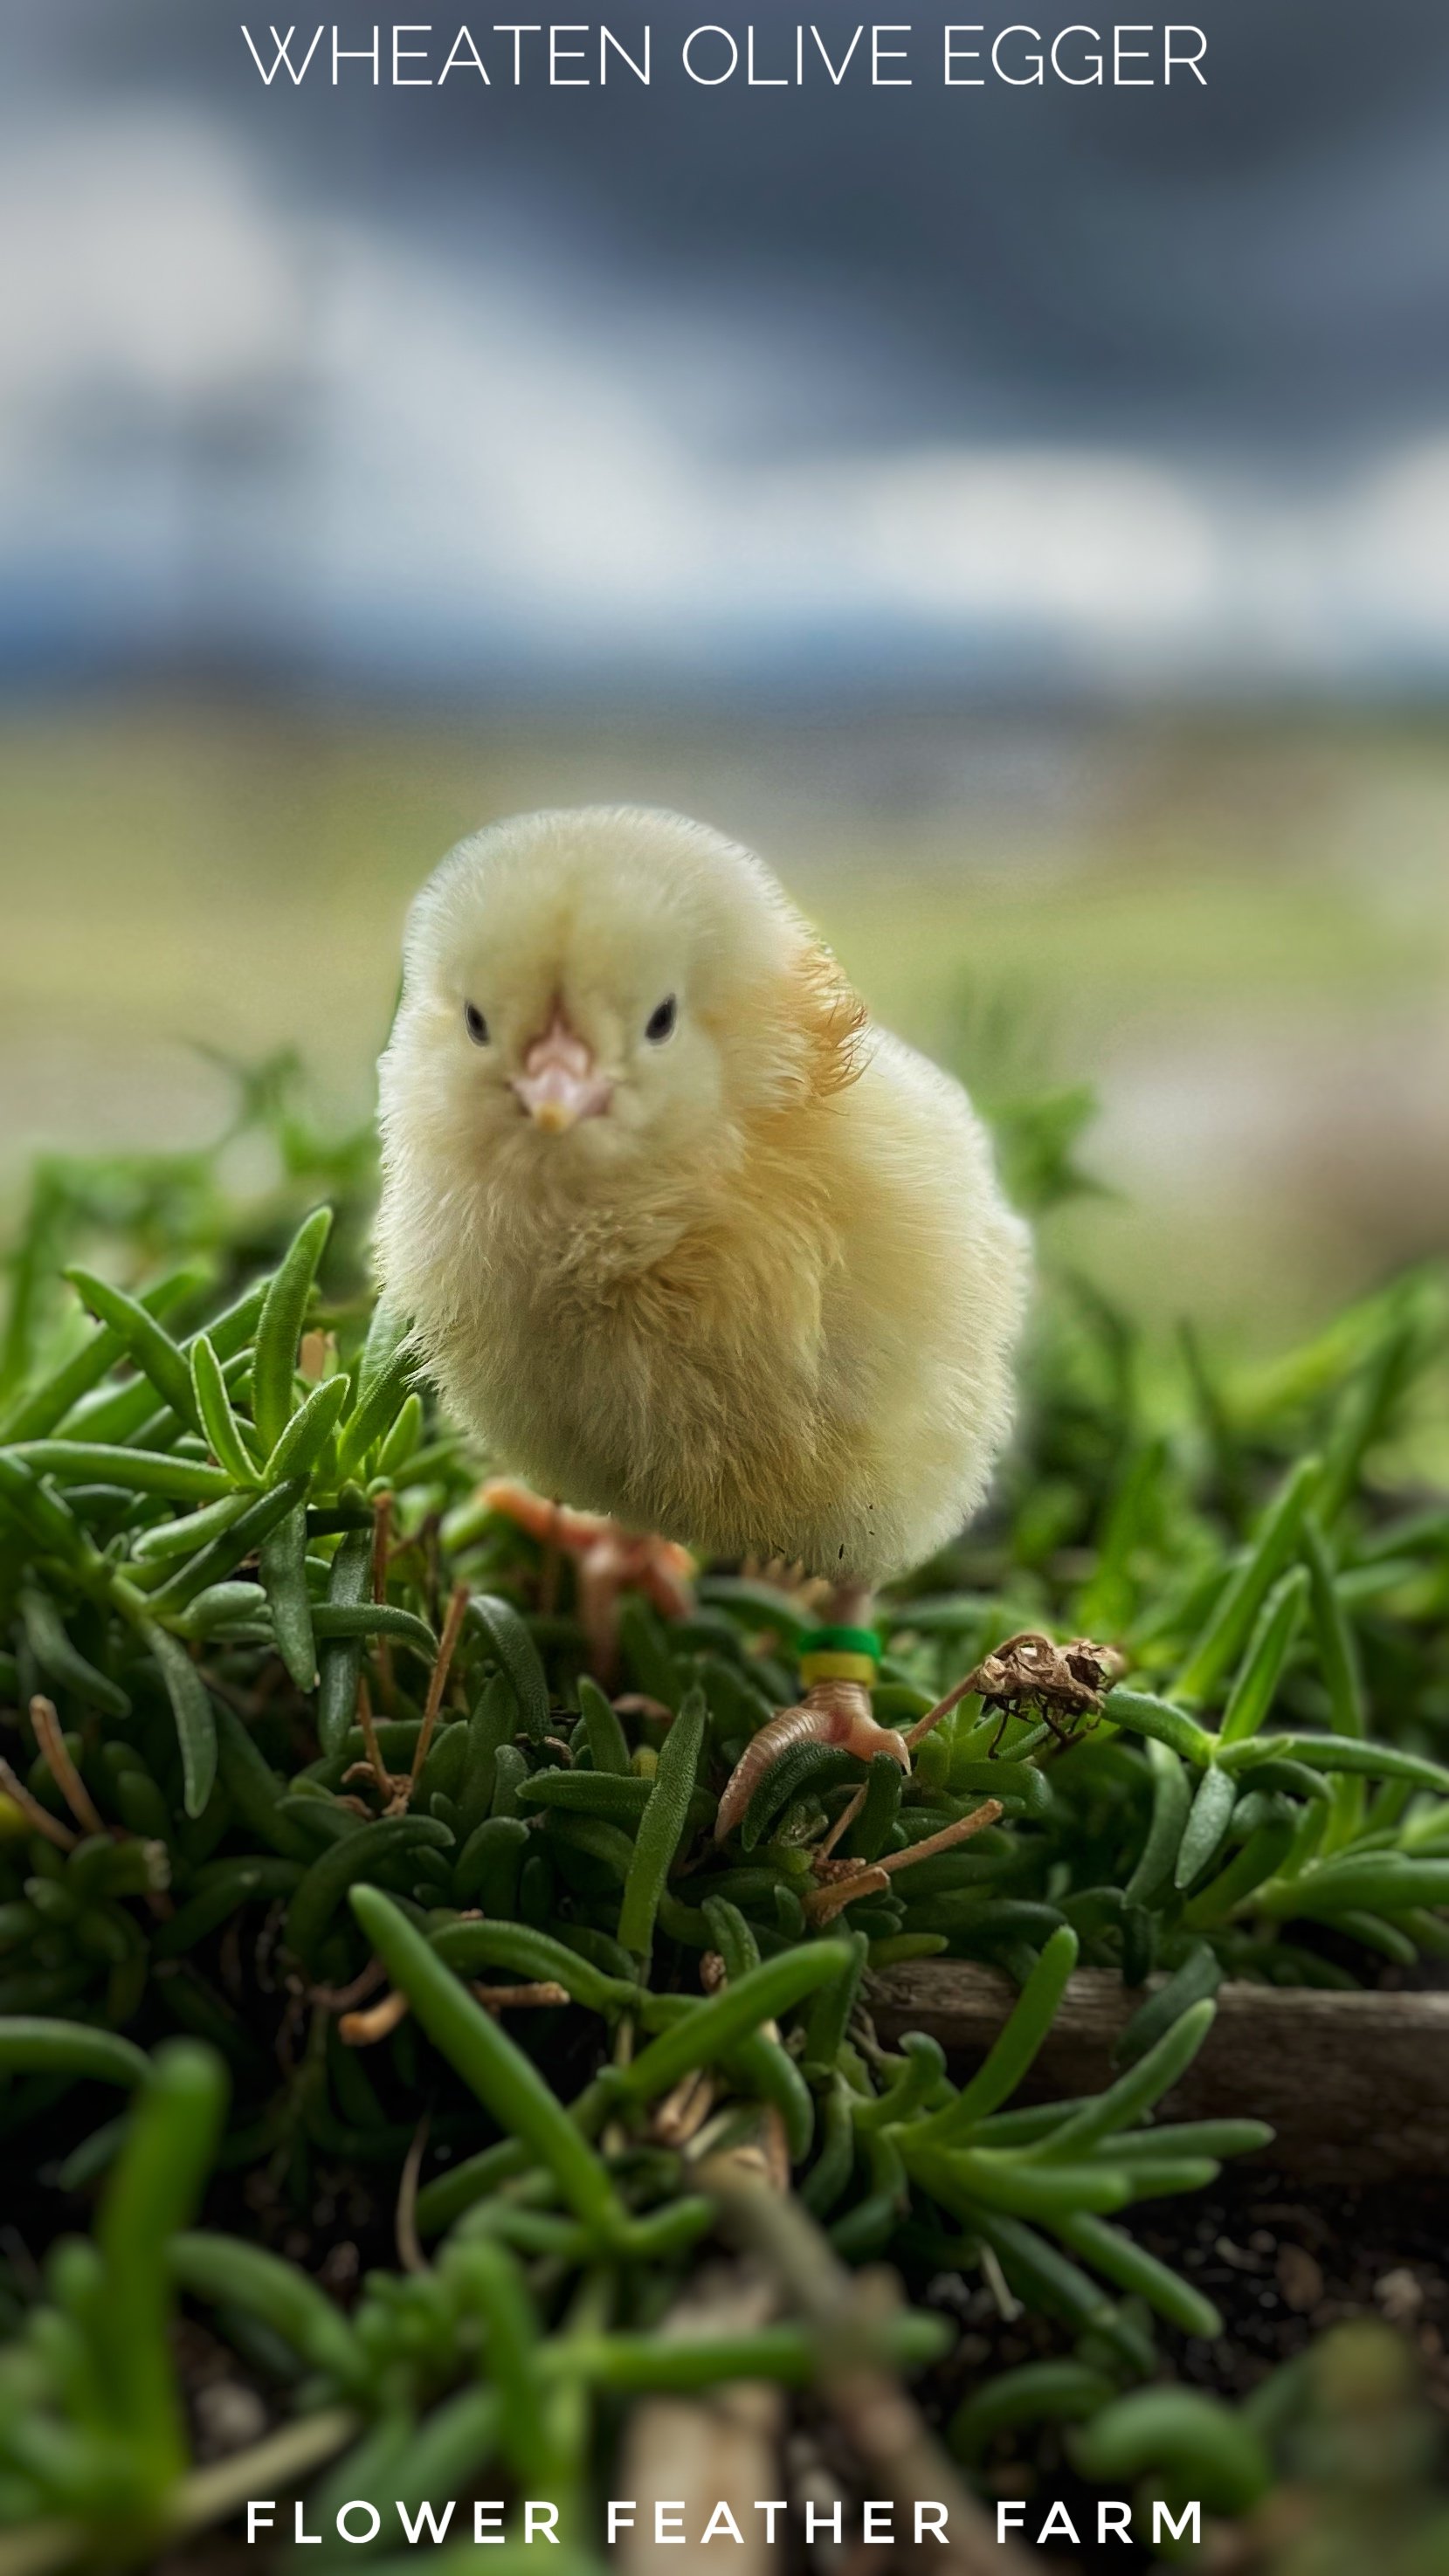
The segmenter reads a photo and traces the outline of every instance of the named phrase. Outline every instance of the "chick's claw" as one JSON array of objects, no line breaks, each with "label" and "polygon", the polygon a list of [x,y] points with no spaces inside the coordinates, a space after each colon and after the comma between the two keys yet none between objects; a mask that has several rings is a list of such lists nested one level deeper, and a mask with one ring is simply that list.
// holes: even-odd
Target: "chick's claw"
[{"label": "chick's claw", "polygon": [[811,1740],[845,1749],[867,1763],[882,1751],[895,1759],[906,1773],[911,1769],[910,1753],[900,1732],[880,1725],[872,1715],[869,1690],[859,1682],[827,1678],[811,1685],[800,1705],[782,1711],[759,1729],[726,1784],[714,1825],[714,1839],[719,1842],[741,1821],[759,1784],[795,1744]]},{"label": "chick's claw", "polygon": [[687,1617],[693,1608],[691,1582],[696,1562],[685,1548],[663,1538],[634,1534],[609,1517],[575,1511],[539,1496],[516,1479],[497,1479],[484,1484],[480,1498],[486,1508],[510,1520],[541,1545],[575,1561],[579,1616],[585,1631],[591,1666],[602,1678],[611,1675],[617,1659],[617,1606],[623,1591],[638,1590],[664,1618]]}]

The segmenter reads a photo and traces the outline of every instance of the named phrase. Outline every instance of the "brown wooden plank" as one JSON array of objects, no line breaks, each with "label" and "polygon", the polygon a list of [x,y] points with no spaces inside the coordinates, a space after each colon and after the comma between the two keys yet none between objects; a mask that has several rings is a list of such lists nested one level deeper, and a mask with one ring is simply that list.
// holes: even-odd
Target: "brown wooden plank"
[{"label": "brown wooden plank", "polygon": [[[1346,2184],[1449,2173],[1449,1993],[1331,1992],[1230,1983],[1219,1991],[1217,2020],[1199,2057],[1162,2108],[1176,2118],[1252,2116],[1272,2123],[1278,2139],[1263,2161],[1308,2180]],[[967,2068],[985,2053],[1011,2006],[1015,1990],[1005,1976],[971,1963],[930,1960],[884,1971],[872,1980],[871,2013],[881,2037],[892,2040],[908,2029],[927,2031]],[[1095,2092],[1111,2079],[1111,2046],[1143,1998],[1106,1971],[1082,1971],[1072,1978],[1051,2033],[1021,2099]]]}]

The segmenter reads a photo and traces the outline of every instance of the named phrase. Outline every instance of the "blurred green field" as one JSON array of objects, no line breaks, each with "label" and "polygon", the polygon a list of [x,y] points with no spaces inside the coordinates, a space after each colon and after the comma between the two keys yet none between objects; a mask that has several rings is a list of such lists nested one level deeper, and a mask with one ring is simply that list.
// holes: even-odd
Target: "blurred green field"
[{"label": "blurred green field", "polygon": [[0,1207],[11,1208],[34,1151],[203,1142],[225,1116],[226,1079],[199,1047],[248,1059],[295,1044],[336,1115],[364,1115],[395,986],[399,933],[409,892],[457,835],[501,811],[599,796],[676,803],[756,842],[826,930],[880,1017],[964,1070],[987,1098],[1086,1079],[1103,1101],[1087,1160],[1113,1192],[1064,1216],[1066,1249],[1152,1317],[1192,1310],[1244,1348],[1267,1347],[1397,1266],[1449,1244],[1449,730],[1430,722],[914,717],[692,721],[450,716],[157,700],[13,707],[0,725],[0,829],[7,927],[0,953]]}]

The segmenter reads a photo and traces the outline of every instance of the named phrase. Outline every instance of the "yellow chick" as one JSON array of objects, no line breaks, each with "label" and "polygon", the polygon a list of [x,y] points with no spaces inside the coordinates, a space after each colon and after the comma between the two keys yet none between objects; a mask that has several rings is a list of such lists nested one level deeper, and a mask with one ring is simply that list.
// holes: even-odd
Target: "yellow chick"
[{"label": "yellow chick", "polygon": [[446,1400],[501,1464],[546,1494],[708,1554],[796,1560],[837,1587],[836,1615],[859,1615],[873,1585],[927,1557],[979,1506],[1012,1419],[1012,1360],[1026,1295],[1029,1235],[1002,1197],[986,1133],[959,1084],[870,1020],[836,962],[758,857],[709,828],[661,810],[601,806],[501,821],[457,846],[417,896],[407,930],[402,1000],[380,1071],[385,1182],[377,1240],[384,1296],[403,1313]]}]

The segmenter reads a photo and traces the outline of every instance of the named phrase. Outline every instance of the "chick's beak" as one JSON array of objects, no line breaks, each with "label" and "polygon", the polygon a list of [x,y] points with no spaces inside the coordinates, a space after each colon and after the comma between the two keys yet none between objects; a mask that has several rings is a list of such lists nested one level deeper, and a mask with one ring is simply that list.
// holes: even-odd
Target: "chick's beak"
[{"label": "chick's beak", "polygon": [[574,1033],[561,1009],[556,1009],[547,1031],[531,1043],[525,1055],[522,1073],[513,1078],[513,1091],[536,1125],[546,1132],[557,1133],[608,1109],[612,1086],[596,1069],[592,1050]]}]

